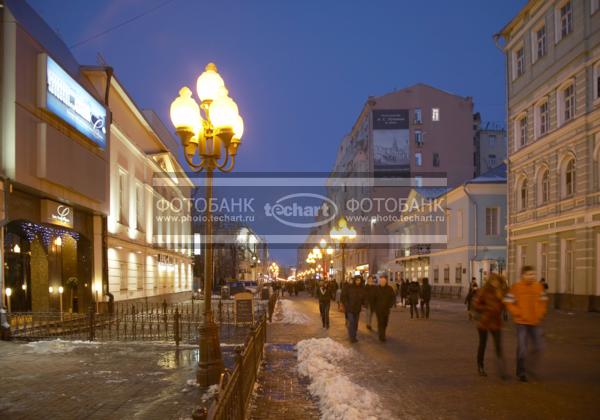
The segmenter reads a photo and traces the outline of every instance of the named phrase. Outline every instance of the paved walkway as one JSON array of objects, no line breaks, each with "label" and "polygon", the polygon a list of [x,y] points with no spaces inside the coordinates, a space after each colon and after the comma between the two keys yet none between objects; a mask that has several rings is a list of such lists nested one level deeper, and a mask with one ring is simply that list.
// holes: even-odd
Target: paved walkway
[{"label": "paved walkway", "polygon": [[[293,413],[297,405],[307,405],[313,411],[317,403],[308,397],[305,383],[298,379],[291,358],[291,345],[303,339],[330,337],[349,347],[353,348],[360,354],[360,362],[347,367],[346,374],[356,383],[380,395],[383,406],[397,418],[458,419],[503,418],[537,418],[586,419],[598,416],[598,397],[600,393],[600,314],[551,311],[544,325],[547,348],[545,352],[539,380],[525,384],[519,383],[513,378],[505,382],[495,376],[493,353],[490,342],[487,353],[487,369],[490,376],[485,378],[477,376],[475,358],[477,335],[474,324],[468,321],[463,305],[455,302],[441,301],[432,302],[431,320],[411,319],[406,308],[397,308],[392,311],[387,343],[379,343],[375,333],[368,331],[361,320],[357,344],[351,345],[346,337],[343,315],[331,308],[331,330],[321,329],[317,303],[305,295],[291,298],[298,309],[310,317],[309,325],[270,324],[268,341],[273,344],[267,351],[267,363],[281,347],[273,346],[278,343],[288,350],[288,360],[271,371],[265,370],[260,378],[264,388],[258,393],[252,418],[304,418],[285,414]],[[503,332],[503,342],[510,373],[514,372],[515,335],[513,326],[509,323]],[[281,408],[283,402],[272,396],[279,395],[291,396],[287,401],[287,408]],[[271,409],[283,416],[267,416]]]}]

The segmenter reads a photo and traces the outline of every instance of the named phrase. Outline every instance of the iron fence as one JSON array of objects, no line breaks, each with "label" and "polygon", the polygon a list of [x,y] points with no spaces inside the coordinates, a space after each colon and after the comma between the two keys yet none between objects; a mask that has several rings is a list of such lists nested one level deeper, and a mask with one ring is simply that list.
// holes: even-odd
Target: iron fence
[{"label": "iron fence", "polygon": [[[110,341],[151,341],[196,343],[198,338],[198,328],[204,321],[204,301],[195,301],[173,304],[161,303],[114,303],[110,313],[96,313],[92,306],[86,314],[78,314],[54,312],[23,312],[10,314],[11,336],[18,339],[39,340],[60,338],[71,340]],[[225,334],[230,336],[238,335],[234,300],[216,300],[212,306],[213,318]],[[272,299],[266,300],[253,299],[254,319],[260,319],[264,316],[271,317],[274,306]]]}]

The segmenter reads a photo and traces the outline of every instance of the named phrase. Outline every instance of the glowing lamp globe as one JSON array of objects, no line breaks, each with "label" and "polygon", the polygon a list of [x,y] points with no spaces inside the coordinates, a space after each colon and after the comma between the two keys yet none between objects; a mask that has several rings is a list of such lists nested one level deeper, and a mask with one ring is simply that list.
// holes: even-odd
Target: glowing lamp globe
[{"label": "glowing lamp globe", "polygon": [[244,123],[242,117],[238,114],[236,118],[232,127],[234,132],[234,138],[238,139],[239,141],[242,137],[244,132]]},{"label": "glowing lamp globe", "polygon": [[197,133],[202,120],[201,121],[200,109],[197,103],[192,97],[192,91],[187,87],[183,87],[179,92],[180,95],[172,102],[170,109],[170,114],[171,120],[176,129],[186,129]]},{"label": "glowing lamp globe", "polygon": [[209,110],[212,123],[215,128],[223,128],[227,127],[232,128],[237,121],[238,113],[238,108],[235,102],[228,96],[219,96],[211,104]]},{"label": "glowing lamp globe", "polygon": [[218,74],[216,65],[213,63],[209,63],[206,67],[204,72],[198,77],[196,86],[198,97],[203,101],[211,101],[217,98],[220,88],[224,87],[224,82],[221,76]]}]

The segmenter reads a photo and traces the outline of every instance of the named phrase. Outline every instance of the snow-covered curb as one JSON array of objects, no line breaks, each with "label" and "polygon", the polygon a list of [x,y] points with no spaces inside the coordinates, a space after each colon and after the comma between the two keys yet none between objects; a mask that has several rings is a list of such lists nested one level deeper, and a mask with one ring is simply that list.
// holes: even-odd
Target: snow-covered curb
[{"label": "snow-covered curb", "polygon": [[275,311],[273,317],[273,322],[277,323],[288,324],[304,325],[309,324],[310,318],[306,315],[302,313],[297,310],[293,301],[286,299],[279,299],[276,304]]},{"label": "snow-covered curb", "polygon": [[381,408],[380,398],[374,393],[354,383],[344,373],[342,365],[351,365],[352,359],[358,356],[354,350],[347,348],[330,338],[316,339],[312,338],[298,342],[297,347],[298,369],[300,375],[308,377],[310,381],[308,389],[311,395],[318,398],[322,420],[363,420],[388,419],[392,416]]},{"label": "snow-covered curb", "polygon": [[67,353],[79,348],[96,348],[100,343],[88,341],[80,341],[78,340],[72,341],[57,339],[56,340],[44,341],[37,341],[24,344],[24,347],[27,347],[26,353],[48,354],[63,353]]}]

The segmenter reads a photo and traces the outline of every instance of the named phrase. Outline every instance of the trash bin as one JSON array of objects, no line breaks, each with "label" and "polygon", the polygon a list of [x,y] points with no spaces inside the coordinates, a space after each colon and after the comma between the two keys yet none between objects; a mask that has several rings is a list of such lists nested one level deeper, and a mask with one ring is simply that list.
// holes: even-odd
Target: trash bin
[{"label": "trash bin", "polygon": [[221,299],[229,299],[230,297],[230,287],[228,286],[222,286],[221,289]]}]

